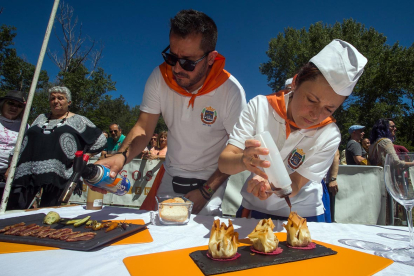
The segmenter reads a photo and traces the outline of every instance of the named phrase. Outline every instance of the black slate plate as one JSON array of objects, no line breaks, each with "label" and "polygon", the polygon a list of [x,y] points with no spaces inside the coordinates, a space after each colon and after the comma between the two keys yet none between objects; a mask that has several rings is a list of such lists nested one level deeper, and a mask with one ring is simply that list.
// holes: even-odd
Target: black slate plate
[{"label": "black slate plate", "polygon": [[[97,233],[93,239],[86,241],[69,242],[47,238],[43,238],[7,235],[0,234],[0,241],[7,242],[27,244],[54,247],[73,250],[86,251],[94,249],[110,242],[120,240],[120,238],[146,229],[146,226],[142,225],[130,224],[125,231],[121,228],[117,228],[109,232],[105,233],[104,229],[95,232]],[[41,226],[47,226],[42,222],[46,214],[36,214],[32,215],[3,219],[0,220],[0,230],[6,226],[24,222],[27,224],[35,223]],[[52,224],[51,228],[57,229],[66,228],[70,228],[74,231],[89,232],[94,232],[90,229],[86,229],[84,226],[76,227],[76,228],[72,225]],[[87,217],[85,215],[81,217]]]},{"label": "black slate plate", "polygon": [[231,261],[224,262],[212,260],[206,256],[208,250],[202,250],[193,252],[189,255],[205,275],[211,275],[249,269],[259,267],[279,264],[326,256],[337,254],[337,252],[324,246],[317,244],[315,249],[307,250],[295,249],[287,247],[285,242],[280,242],[279,245],[283,250],[282,254],[274,255],[267,255],[257,254],[251,255],[250,246],[242,246],[238,248],[238,253],[242,254],[238,259]]}]

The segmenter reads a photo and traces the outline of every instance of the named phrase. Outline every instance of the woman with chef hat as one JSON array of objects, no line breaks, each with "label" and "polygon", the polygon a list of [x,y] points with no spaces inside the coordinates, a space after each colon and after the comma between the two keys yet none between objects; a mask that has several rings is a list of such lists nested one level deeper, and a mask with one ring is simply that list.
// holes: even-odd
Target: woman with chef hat
[{"label": "woman with chef hat", "polygon": [[260,159],[261,155],[269,154],[269,149],[261,147],[260,142],[252,138],[257,134],[268,130],[280,152],[286,169],[292,181],[292,192],[289,197],[292,205],[292,210],[309,221],[324,221],[324,210],[322,200],[322,190],[321,181],[329,169],[341,139],[341,135],[332,115],[351,93],[362,73],[367,60],[353,45],[339,39],[335,39],[305,64],[293,78],[291,90],[285,90],[266,96],[259,95],[251,100],[246,108],[241,114],[239,121],[235,126],[226,147],[219,157],[219,168],[221,172],[232,175],[248,169],[252,173],[244,185],[241,192],[243,197],[242,205],[237,213],[238,217],[268,218],[285,220],[289,216],[290,210],[284,199],[272,193],[268,193],[271,189],[266,175],[260,168],[270,167],[270,162]]}]

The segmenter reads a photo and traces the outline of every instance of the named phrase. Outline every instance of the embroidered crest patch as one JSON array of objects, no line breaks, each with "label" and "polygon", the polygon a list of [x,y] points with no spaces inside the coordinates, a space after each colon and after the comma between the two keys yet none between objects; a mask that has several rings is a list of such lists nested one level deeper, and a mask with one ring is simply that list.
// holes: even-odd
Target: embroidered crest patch
[{"label": "embroidered crest patch", "polygon": [[301,166],[301,165],[305,160],[305,154],[302,149],[297,149],[296,147],[290,154],[288,158],[288,164],[291,168],[295,170]]},{"label": "embroidered crest patch", "polygon": [[211,125],[216,121],[217,117],[217,111],[213,108],[210,106],[204,108],[201,113],[201,120],[204,124]]}]

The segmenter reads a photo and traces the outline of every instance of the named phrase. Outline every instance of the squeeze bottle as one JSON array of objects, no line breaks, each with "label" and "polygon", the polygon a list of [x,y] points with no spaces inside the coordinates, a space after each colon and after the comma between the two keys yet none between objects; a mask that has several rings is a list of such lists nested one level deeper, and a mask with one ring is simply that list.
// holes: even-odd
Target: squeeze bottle
[{"label": "squeeze bottle", "polygon": [[259,156],[264,160],[269,161],[271,165],[269,168],[262,168],[268,177],[269,183],[272,189],[272,192],[276,194],[279,198],[285,198],[289,206],[291,207],[289,196],[292,192],[291,186],[292,182],[286,169],[283,161],[279,151],[272,137],[268,131],[265,131],[254,136],[255,139],[261,142],[261,147],[269,149],[269,154]]}]

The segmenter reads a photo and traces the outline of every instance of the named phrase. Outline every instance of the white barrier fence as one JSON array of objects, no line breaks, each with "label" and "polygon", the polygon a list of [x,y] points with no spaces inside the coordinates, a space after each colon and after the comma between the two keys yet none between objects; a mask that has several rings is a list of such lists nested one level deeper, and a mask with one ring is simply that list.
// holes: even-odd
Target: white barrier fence
[{"label": "white barrier fence", "polygon": [[[120,174],[127,177],[131,182],[131,187],[128,193],[123,196],[118,196],[111,193],[105,194],[103,198],[103,204],[108,205],[114,205],[141,206],[146,196],[149,192],[152,186],[154,180],[162,164],[162,161],[157,160],[135,159],[129,163],[126,164]],[[71,203],[85,204],[87,200],[88,185],[83,184],[83,191],[81,196],[73,195],[70,199]],[[97,160],[90,160],[89,163],[93,163]]]},{"label": "white barrier fence", "polygon": [[[383,168],[376,166],[362,166],[340,165],[337,180],[339,191],[335,198],[335,221],[341,223],[374,224],[378,224],[385,225],[386,201],[386,191],[383,176]],[[223,214],[234,215],[240,206],[242,199],[240,192],[242,187],[250,172],[245,171],[236,175],[231,176],[228,182],[222,204]]]},{"label": "white barrier fence", "polygon": [[387,192],[385,186],[383,172],[383,168],[378,166],[340,165],[337,179],[339,191],[335,199],[335,221],[341,223],[348,223],[380,225],[385,225]]},{"label": "white barrier fence", "polygon": [[[386,199],[386,191],[383,176],[383,168],[376,166],[362,166],[340,165],[337,179],[339,191],[335,199],[335,221],[342,223],[375,224],[385,225]],[[109,193],[104,195],[103,202],[106,205],[113,205],[140,206],[151,189],[154,180],[163,162],[156,160],[149,160],[135,159],[127,164],[121,172],[121,174],[127,177],[131,182],[131,188],[127,194],[123,196],[117,196]],[[223,214],[230,215],[235,215],[241,203],[242,199],[240,192],[243,185],[250,173],[246,171],[230,177],[227,186],[223,199],[222,208]],[[70,203],[86,204],[88,186],[83,184],[83,192],[81,196],[71,195]]]}]

